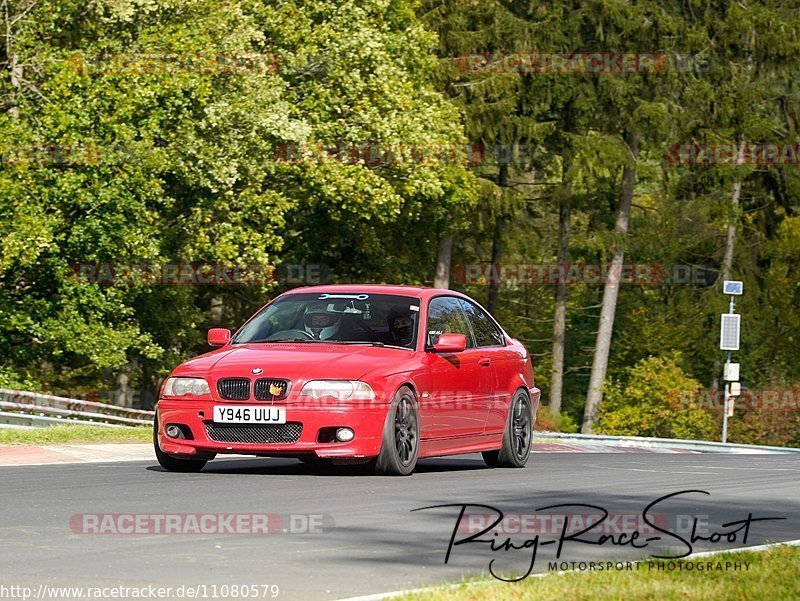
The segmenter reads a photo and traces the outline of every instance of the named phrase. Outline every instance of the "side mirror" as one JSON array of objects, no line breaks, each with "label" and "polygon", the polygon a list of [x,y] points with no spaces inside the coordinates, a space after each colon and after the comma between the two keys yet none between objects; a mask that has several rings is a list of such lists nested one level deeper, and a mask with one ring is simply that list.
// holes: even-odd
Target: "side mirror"
[{"label": "side mirror", "polygon": [[464,351],[466,348],[466,336],[463,334],[450,333],[440,334],[437,342],[433,346],[433,350],[438,353],[456,353]]},{"label": "side mirror", "polygon": [[217,347],[226,345],[230,340],[231,336],[231,332],[229,329],[221,328],[213,328],[208,330],[207,341],[210,346]]}]

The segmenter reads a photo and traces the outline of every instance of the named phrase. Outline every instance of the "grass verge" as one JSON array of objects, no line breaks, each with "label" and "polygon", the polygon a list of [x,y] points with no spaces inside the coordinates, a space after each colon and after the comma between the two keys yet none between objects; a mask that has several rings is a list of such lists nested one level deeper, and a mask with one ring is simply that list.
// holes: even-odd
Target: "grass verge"
[{"label": "grass verge", "polygon": [[148,426],[112,428],[108,427],[66,424],[47,427],[36,427],[21,429],[8,429],[0,428],[0,445],[35,445],[58,444],[103,443],[127,443],[152,442],[152,427]]},{"label": "grass verge", "polygon": [[[628,571],[606,571],[554,574],[541,578],[529,578],[518,583],[481,580],[398,597],[392,601],[513,601],[523,600],[550,601],[639,600],[678,601],[741,600],[768,599],[772,601],[795,601],[800,593],[800,548],[784,546],[761,552],[742,552],[722,554],[689,561],[671,562],[682,565],[682,569],[666,569],[670,562],[642,562],[638,570]],[[708,566],[709,562],[713,564],[731,562],[741,564],[741,570],[699,569]],[[656,569],[659,564],[665,564],[665,569]],[[749,564],[748,570],[744,569],[745,563]]]}]

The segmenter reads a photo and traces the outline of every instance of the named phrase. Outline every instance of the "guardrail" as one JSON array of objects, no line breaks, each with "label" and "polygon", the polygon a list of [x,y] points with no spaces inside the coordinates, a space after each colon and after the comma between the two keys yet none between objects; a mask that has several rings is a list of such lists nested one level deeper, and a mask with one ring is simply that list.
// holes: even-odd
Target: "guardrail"
[{"label": "guardrail", "polygon": [[533,440],[550,440],[567,443],[571,442],[580,443],[590,442],[612,444],[619,446],[646,448],[665,448],[710,453],[800,453],[800,448],[754,445],[680,439],[670,439],[650,437],[634,437],[605,435],[561,433],[545,431],[535,431]]},{"label": "guardrail", "polygon": [[155,412],[132,409],[108,404],[30,392],[5,389],[0,389],[0,424],[23,426],[35,426],[40,427],[68,423],[113,427],[126,426],[152,425]]}]

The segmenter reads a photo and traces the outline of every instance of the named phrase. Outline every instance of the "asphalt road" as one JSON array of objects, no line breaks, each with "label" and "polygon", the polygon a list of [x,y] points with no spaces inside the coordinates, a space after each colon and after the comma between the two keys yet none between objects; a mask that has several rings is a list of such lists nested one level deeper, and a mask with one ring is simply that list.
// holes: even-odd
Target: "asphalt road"
[{"label": "asphalt road", "polygon": [[[664,500],[649,513],[656,524],[688,538],[693,517],[699,518],[697,533],[729,532],[737,528],[719,525],[752,517],[782,517],[786,520],[751,522],[746,545],[800,539],[800,458],[788,455],[719,455],[626,453],[618,454],[535,454],[524,470],[490,470],[474,455],[424,460],[411,478],[373,477],[352,469],[320,470],[289,460],[241,459],[213,461],[202,474],[166,474],[153,462],[0,468],[0,585],[164,586],[232,584],[280,586],[279,599],[333,599],[413,587],[484,573],[493,557],[498,572],[527,571],[532,549],[493,552],[486,543],[454,546],[448,565],[443,563],[460,507],[452,507],[413,512],[415,508],[443,504],[482,504],[498,508],[510,517],[498,541],[510,536],[517,545],[534,538],[534,531],[517,532],[519,514],[539,519],[540,545],[534,572],[546,571],[554,556],[559,527],[548,526],[546,515],[567,513],[572,528],[580,525],[579,519],[598,510],[578,507],[548,510],[539,508],[560,503],[595,504],[612,514],[601,527],[609,534],[642,530],[641,514],[649,503],[665,495],[689,489],[704,490]],[[85,522],[75,514],[269,513],[280,531],[267,535],[223,534],[82,534]],[[591,545],[568,540],[562,549],[561,561],[613,559],[687,550],[675,537],[664,535],[641,550],[611,544]],[[741,528],[732,543],[696,541],[694,551],[743,546]],[[289,515],[310,515],[315,532],[302,532],[304,519]],[[483,517],[471,523],[478,532]],[[456,541],[468,535],[460,530]]]}]

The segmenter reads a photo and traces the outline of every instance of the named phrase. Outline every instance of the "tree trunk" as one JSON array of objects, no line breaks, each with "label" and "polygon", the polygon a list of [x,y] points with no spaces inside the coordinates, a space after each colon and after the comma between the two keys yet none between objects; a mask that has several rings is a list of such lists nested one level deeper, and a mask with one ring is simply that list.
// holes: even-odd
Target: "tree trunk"
[{"label": "tree trunk", "polygon": [[216,296],[211,299],[209,312],[210,314],[211,322],[215,325],[220,325],[222,322],[224,314],[224,300],[222,296]]},{"label": "tree trunk", "polygon": [[[731,197],[731,209],[732,213],[727,228],[725,250],[721,266],[721,279],[726,280],[731,278],[735,246],[735,237],[736,233],[742,183],[741,178],[734,181]],[[737,166],[743,165],[744,159],[744,143],[741,143],[739,147],[736,162]]]},{"label": "tree trunk", "polygon": [[[12,118],[19,118],[19,108],[17,105],[21,88],[21,79],[23,75],[22,67],[19,63],[19,56],[15,53],[11,53],[9,56],[9,67],[12,87],[14,88],[14,104],[9,108],[8,112]],[[11,32],[7,32],[9,39],[11,38]]]},{"label": "tree trunk", "polygon": [[156,404],[159,387],[159,381],[154,380],[153,374],[148,363],[144,362],[142,366],[141,385],[139,393],[139,401],[137,409],[152,410]]},{"label": "tree trunk", "polygon": [[495,223],[492,240],[491,265],[489,284],[489,290],[487,308],[490,314],[494,315],[498,304],[500,283],[500,264],[503,254],[503,238],[504,218],[498,217]]},{"label": "tree trunk", "polygon": [[453,235],[445,235],[440,238],[439,242],[434,281],[434,288],[441,288],[445,289],[449,288],[452,255]]},{"label": "tree trunk", "polygon": [[[735,248],[735,239],[737,227],[738,213],[742,184],[742,180],[738,179],[734,181],[731,197],[731,216],[727,227],[725,249],[720,272],[720,278],[717,282],[731,279]],[[722,362],[720,358],[716,358],[714,364],[712,387],[714,389],[718,389],[720,384],[720,372],[722,368]],[[740,143],[736,161],[737,166],[743,164],[744,160],[744,143]]]},{"label": "tree trunk", "polygon": [[[568,295],[568,287],[565,277],[559,277],[556,287],[552,347],[552,364],[549,409],[553,415],[559,415],[562,407],[565,345],[566,339],[566,318]],[[572,141],[565,137],[562,167],[562,179],[558,197],[559,215],[558,247],[557,256],[558,273],[565,276],[569,268],[572,195],[572,182],[570,172],[573,159]],[[567,105],[563,128],[566,134],[576,134],[576,115],[571,100]]]},{"label": "tree trunk", "polygon": [[11,15],[11,9],[9,0],[3,0],[0,6],[1,16],[4,21],[5,55],[6,55],[12,88],[11,105],[7,112],[13,118],[19,118],[20,114],[19,106],[22,95],[22,87],[24,75],[23,61],[15,50],[15,41],[16,35],[14,27],[25,15],[30,13],[39,0],[29,0],[23,5],[15,6],[15,13]]},{"label": "tree trunk", "polygon": [[597,411],[603,397],[603,387],[605,382],[621,275],[624,262],[625,238],[628,234],[630,215],[636,177],[636,164],[638,153],[638,134],[627,132],[626,141],[631,157],[631,163],[624,168],[620,193],[620,202],[615,227],[615,239],[612,249],[612,260],[606,277],[601,308],[600,321],[596,341],[582,428],[582,433],[592,433],[597,417]]},{"label": "tree trunk", "polygon": [[[502,259],[504,250],[503,239],[503,231],[505,227],[505,219],[501,206],[498,210],[492,237],[491,265],[489,283],[489,288],[487,308],[490,314],[494,315],[498,304],[500,283],[500,262]],[[508,164],[501,164],[498,175],[498,187],[505,188],[508,184]]]},{"label": "tree trunk", "polygon": [[130,387],[131,374],[138,368],[138,362],[135,358],[130,360],[122,367],[119,370],[116,377],[116,388],[114,392],[113,404],[122,407],[133,408],[135,391]]},{"label": "tree trunk", "polygon": [[[566,281],[564,277],[559,277],[555,293],[555,304],[553,334],[551,387],[549,405],[549,409],[552,414],[557,415],[561,412],[563,388],[564,360],[566,324],[566,312],[568,296],[568,290]],[[567,274],[570,257],[569,253],[571,209],[571,185],[565,181],[564,196],[560,199],[559,208],[559,223],[558,274]],[[566,176],[566,165],[564,171],[564,179]]]}]

